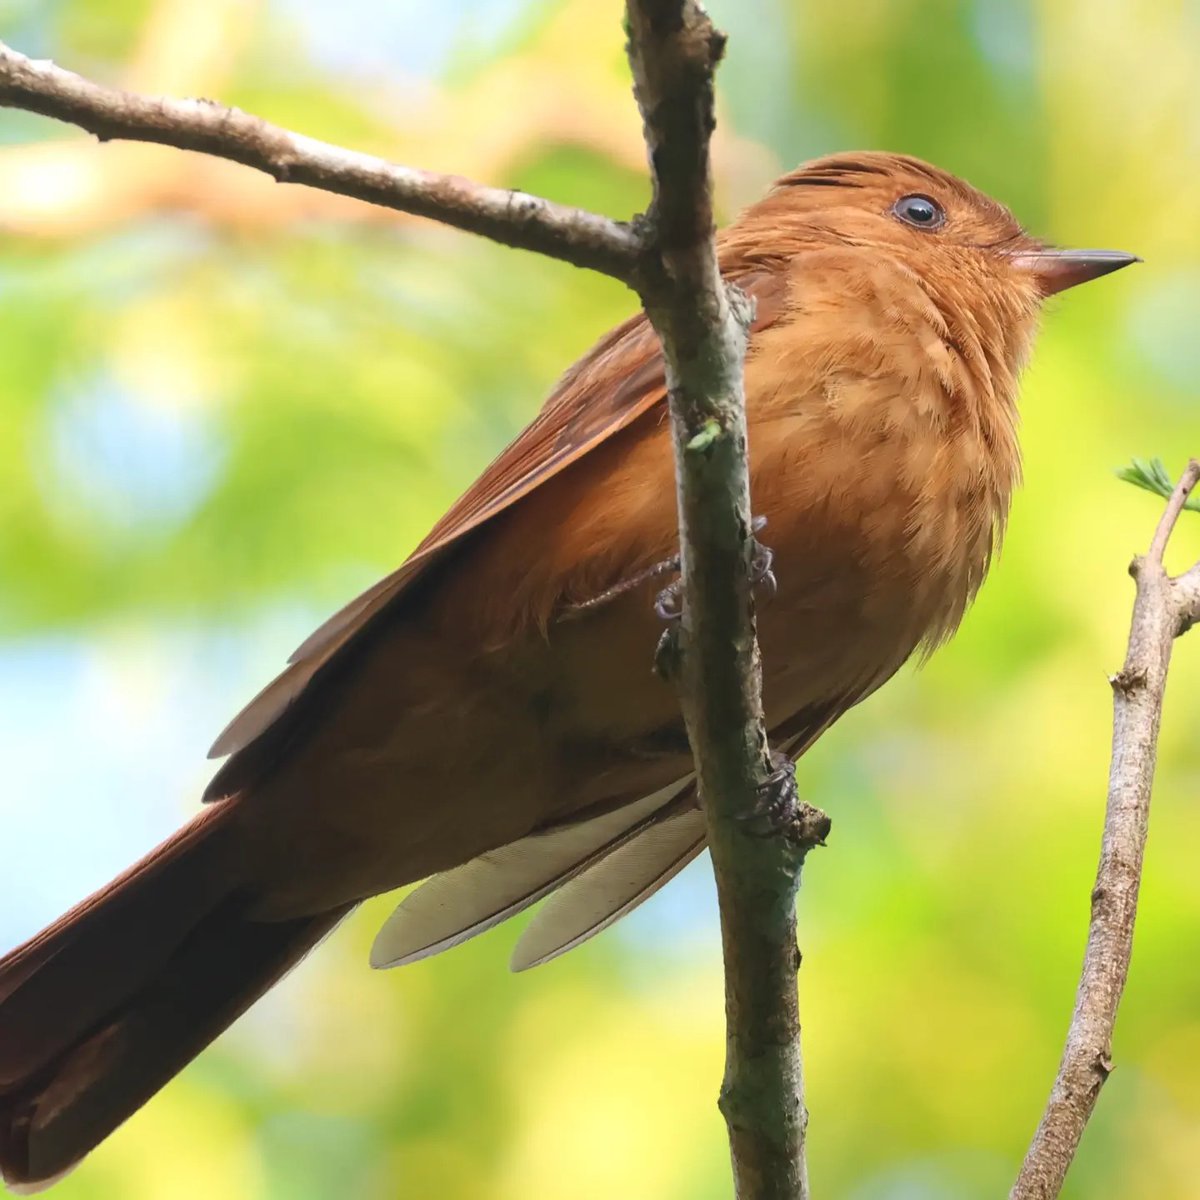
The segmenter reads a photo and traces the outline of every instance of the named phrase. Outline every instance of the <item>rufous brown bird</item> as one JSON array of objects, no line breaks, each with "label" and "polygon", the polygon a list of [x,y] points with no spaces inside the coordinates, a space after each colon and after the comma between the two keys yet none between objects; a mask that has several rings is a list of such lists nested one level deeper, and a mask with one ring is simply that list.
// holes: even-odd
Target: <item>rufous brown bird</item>
[{"label": "rufous brown bird", "polygon": [[[10,1185],[43,1185],[71,1167],[195,1056],[363,899],[426,878],[382,929],[371,957],[376,967],[406,962],[454,945],[549,895],[516,947],[514,967],[536,965],[590,937],[646,898],[703,849],[706,829],[693,791],[689,748],[674,691],[650,670],[661,623],[653,602],[677,543],[672,457],[660,347],[642,314],[611,331],[565,374],[539,414],[443,518],[403,566],[327,621],[217,739],[213,755],[229,757],[206,790],[204,811],[130,870],[0,962],[0,1169]],[[1136,261],[1126,253],[1054,250],[1025,234],[1007,210],[953,176],[913,158],[866,152],[819,159],[787,175],[718,238],[721,267],[757,304],[746,371],[753,503],[775,557],[779,587],[759,608],[766,716],[776,748],[795,757],[921,648],[934,647],[954,630],[987,571],[1019,475],[1016,389],[1045,297]]]}]

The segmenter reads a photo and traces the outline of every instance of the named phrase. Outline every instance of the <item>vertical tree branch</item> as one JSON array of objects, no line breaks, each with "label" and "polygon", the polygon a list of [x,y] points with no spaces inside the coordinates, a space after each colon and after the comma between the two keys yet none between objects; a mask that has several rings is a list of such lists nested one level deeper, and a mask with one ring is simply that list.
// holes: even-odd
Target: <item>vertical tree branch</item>
[{"label": "vertical tree branch", "polygon": [[664,345],[676,459],[684,606],[681,624],[668,637],[659,662],[677,681],[693,750],[720,904],[726,985],[727,1059],[720,1105],[728,1125],[737,1195],[744,1200],[799,1200],[808,1194],[804,1147],[806,1126],[797,1004],[795,897],[805,853],[829,828],[814,810],[803,811],[790,836],[762,837],[746,824],[771,786],[793,786],[792,778],[774,780],[764,724],[751,577],[752,536],[742,370],[752,309],[744,296],[721,280],[715,250],[708,151],[713,117],[713,74],[725,44],[700,7],[685,0],[628,0],[629,54],[654,177],[654,195],[646,230],[660,268],[639,284],[644,306]]},{"label": "vertical tree branch", "polygon": [[1064,1052],[1048,1103],[1010,1196],[1010,1200],[1051,1200],[1058,1196],[1102,1087],[1112,1070],[1112,1038],[1117,1012],[1128,974],[1146,839],[1162,702],[1174,639],[1200,619],[1200,563],[1176,580],[1167,575],[1162,558],[1186,498],[1200,479],[1200,463],[1192,459],[1170,499],[1145,557],[1135,559],[1130,568],[1137,587],[1127,654],[1121,671],[1110,679],[1114,697],[1114,720],[1109,788],[1099,867],[1091,899],[1091,919],[1084,963]]}]

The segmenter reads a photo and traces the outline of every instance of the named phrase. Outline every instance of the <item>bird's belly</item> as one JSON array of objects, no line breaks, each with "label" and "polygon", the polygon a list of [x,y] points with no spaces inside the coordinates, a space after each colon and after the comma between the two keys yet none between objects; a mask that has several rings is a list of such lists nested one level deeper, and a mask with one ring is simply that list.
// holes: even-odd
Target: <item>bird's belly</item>
[{"label": "bird's belly", "polygon": [[842,711],[875,689],[898,669],[920,642],[931,622],[930,608],[894,575],[849,557],[816,553],[810,546],[804,554],[776,553],[778,585],[775,595],[763,594],[757,606],[757,623],[763,662],[764,706],[769,727],[785,724],[801,711],[835,706]]},{"label": "bird's belly", "polygon": [[[764,709],[769,730],[787,730],[797,720],[822,726],[878,687],[903,664],[937,620],[937,604],[929,598],[943,590],[940,583],[921,588],[836,553],[818,553],[814,546],[793,546],[785,535],[773,542],[779,587],[773,595],[761,589],[756,607],[762,657]],[[546,648],[551,682],[547,690],[547,741],[572,760],[572,783],[565,804],[602,804],[604,797],[664,786],[690,768],[690,754],[675,687],[654,674],[655,648],[666,627],[654,611],[655,593],[665,582],[661,578],[637,588],[584,617],[568,618],[552,630]]]}]

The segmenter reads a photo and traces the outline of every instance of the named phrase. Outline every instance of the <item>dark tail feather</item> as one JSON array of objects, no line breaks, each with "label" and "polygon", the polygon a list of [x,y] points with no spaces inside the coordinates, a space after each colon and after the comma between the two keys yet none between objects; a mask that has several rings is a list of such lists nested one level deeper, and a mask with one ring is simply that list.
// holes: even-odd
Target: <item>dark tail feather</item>
[{"label": "dark tail feather", "polygon": [[231,826],[233,804],[210,808],[135,867],[0,962],[0,1177],[26,1191],[67,1171],[155,1093],[313,947],[344,916],[344,911],[276,923],[254,922],[247,917],[251,897],[241,885]]}]

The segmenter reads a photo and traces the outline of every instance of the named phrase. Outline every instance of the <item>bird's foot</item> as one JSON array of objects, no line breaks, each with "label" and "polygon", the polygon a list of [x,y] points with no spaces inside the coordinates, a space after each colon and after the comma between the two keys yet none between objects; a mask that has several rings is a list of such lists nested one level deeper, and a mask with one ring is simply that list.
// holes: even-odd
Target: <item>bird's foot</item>
[{"label": "bird's foot", "polygon": [[[618,582],[595,596],[567,606],[564,615],[573,616],[601,607],[661,576],[679,572],[681,568],[680,556],[676,554],[629,578]],[[752,587],[763,590],[767,596],[773,596],[777,590],[777,580],[773,570],[774,551],[752,536],[750,575]],[[654,611],[661,620],[670,624],[678,621],[682,617],[683,601],[683,586],[681,578],[676,578],[657,593],[654,603]],[[767,517],[759,515],[752,519],[751,528],[752,535],[757,534],[767,524]]]},{"label": "bird's foot", "polygon": [[750,576],[752,587],[763,590],[768,597],[773,597],[777,593],[778,583],[773,570],[774,552],[770,547],[759,541],[755,535],[767,526],[767,517],[763,515],[753,517],[751,522],[752,544],[751,571]]},{"label": "bird's foot", "polygon": [[[777,580],[773,570],[774,551],[752,535],[750,571],[750,581],[753,588],[760,589],[770,598],[777,592]],[[657,594],[654,605],[655,614],[665,622],[673,622],[681,619],[683,602],[683,585],[680,577],[670,583]],[[764,514],[752,518],[751,532],[754,536],[766,526],[767,518]],[[677,556],[673,561],[673,570],[679,570],[679,561]]]},{"label": "bird's foot", "polygon": [[759,789],[754,807],[740,818],[749,832],[762,837],[785,837],[795,848],[801,861],[808,850],[817,845],[824,845],[832,824],[828,816],[799,797],[795,774],[795,763],[788,754],[771,750],[769,758],[773,769]]},{"label": "bird's foot", "polygon": [[771,772],[758,788],[755,802],[752,808],[738,818],[754,833],[763,836],[772,836],[787,832],[795,818],[800,804],[795,772],[795,763],[789,755],[779,751],[770,751]]},{"label": "bird's foot", "polygon": [[674,580],[657,593],[654,603],[654,610],[659,619],[668,623],[675,622],[682,618],[683,595],[683,582],[681,577]]},{"label": "bird's foot", "polygon": [[627,579],[622,580],[595,596],[569,606],[566,611],[568,615],[576,615],[605,605],[654,579],[680,570],[679,556],[675,555]]}]

